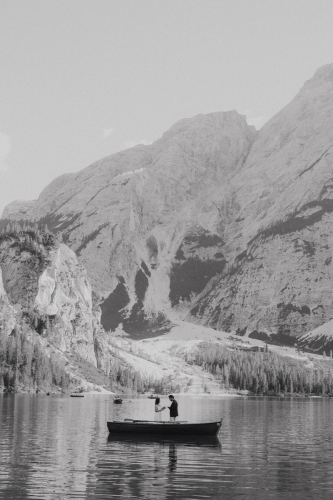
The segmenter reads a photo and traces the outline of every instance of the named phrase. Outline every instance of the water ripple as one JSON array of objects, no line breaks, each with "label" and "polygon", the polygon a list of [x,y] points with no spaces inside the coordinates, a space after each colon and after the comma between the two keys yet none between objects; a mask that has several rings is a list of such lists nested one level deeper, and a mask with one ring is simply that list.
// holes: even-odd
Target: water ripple
[{"label": "water ripple", "polygon": [[195,421],[215,420],[223,416],[223,426],[218,438],[198,439],[192,441],[162,440],[146,437],[135,439],[108,437],[106,426],[107,419],[140,418],[153,418],[153,402],[144,397],[125,401],[123,405],[113,405],[111,396],[88,396],[79,400],[56,396],[28,395],[0,395],[0,499],[45,499],[49,500],[106,498],[147,499],[212,499],[281,500],[332,499],[333,479],[332,422],[333,402],[328,399],[289,399],[186,397],[178,397],[181,419]]}]

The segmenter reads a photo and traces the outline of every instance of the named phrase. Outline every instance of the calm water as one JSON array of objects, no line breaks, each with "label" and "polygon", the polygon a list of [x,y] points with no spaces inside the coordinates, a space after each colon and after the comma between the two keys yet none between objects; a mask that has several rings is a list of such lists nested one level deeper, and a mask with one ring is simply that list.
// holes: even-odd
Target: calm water
[{"label": "calm water", "polygon": [[224,417],[222,430],[217,438],[191,442],[172,441],[144,438],[136,440],[109,438],[106,428],[106,418],[153,418],[153,401],[143,397],[129,400],[122,405],[113,405],[111,396],[92,395],[81,398],[35,395],[0,395],[0,499],[108,499],[112,498],[135,499],[277,499],[333,499],[333,399],[278,399],[190,397],[178,397],[181,418],[195,421],[212,420]]}]

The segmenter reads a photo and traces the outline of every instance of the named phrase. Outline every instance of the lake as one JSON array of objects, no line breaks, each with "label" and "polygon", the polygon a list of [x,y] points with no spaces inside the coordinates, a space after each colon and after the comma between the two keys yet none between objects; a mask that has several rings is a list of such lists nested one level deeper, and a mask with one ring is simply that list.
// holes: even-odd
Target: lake
[{"label": "lake", "polygon": [[[161,440],[154,438],[126,439],[108,438],[106,419],[141,418],[154,419],[154,401],[145,397],[127,398],[122,405],[113,405],[111,395],[88,395],[83,398],[19,394],[0,394],[0,499],[108,499],[112,498],[135,499],[277,499],[333,499],[333,400],[326,398],[244,398],[200,396],[177,396],[181,420],[202,421],[224,418],[222,429],[217,438],[210,438],[191,441]],[[162,403],[167,403],[167,397],[162,397]]]}]

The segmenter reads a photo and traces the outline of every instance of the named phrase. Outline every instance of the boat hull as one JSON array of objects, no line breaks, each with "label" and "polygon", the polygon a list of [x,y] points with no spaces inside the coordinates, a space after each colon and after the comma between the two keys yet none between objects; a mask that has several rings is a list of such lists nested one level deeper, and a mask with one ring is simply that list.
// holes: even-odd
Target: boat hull
[{"label": "boat hull", "polygon": [[216,446],[220,447],[221,443],[218,436],[202,435],[197,436],[187,435],[179,435],[175,436],[155,434],[151,435],[147,434],[137,434],[139,435],[128,433],[109,433],[107,438],[109,443],[117,443],[122,442],[130,444],[164,443],[165,444],[185,444],[183,443],[191,444],[199,446]]},{"label": "boat hull", "polygon": [[218,422],[198,423],[147,422],[142,421],[134,422],[129,422],[117,421],[107,422],[108,429],[110,434],[130,434],[141,435],[145,434],[149,435],[174,436],[213,436],[217,435],[222,425],[222,420]]}]

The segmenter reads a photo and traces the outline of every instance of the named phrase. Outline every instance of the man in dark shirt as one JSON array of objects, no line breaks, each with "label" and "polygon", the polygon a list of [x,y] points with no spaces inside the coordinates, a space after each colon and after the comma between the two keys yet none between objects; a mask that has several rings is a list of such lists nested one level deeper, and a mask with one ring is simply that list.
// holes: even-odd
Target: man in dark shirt
[{"label": "man in dark shirt", "polygon": [[170,421],[172,421],[172,422],[176,421],[176,417],[178,416],[178,404],[173,395],[169,395],[169,400],[171,401],[171,405],[172,406],[168,407],[170,411]]}]

